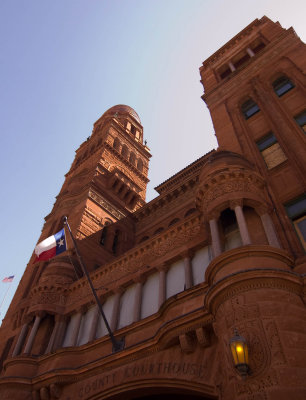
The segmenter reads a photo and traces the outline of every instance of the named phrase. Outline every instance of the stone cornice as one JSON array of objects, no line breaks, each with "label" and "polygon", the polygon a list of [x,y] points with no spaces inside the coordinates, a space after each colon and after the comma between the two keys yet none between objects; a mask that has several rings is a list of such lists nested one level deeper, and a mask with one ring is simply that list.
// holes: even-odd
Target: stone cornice
[{"label": "stone cornice", "polygon": [[303,278],[300,274],[295,273],[291,271],[286,271],[275,268],[255,268],[241,271],[229,275],[221,279],[210,287],[205,297],[204,304],[207,309],[214,315],[215,315],[220,305],[225,301],[241,293],[248,292],[252,290],[267,289],[277,289],[293,293],[301,297],[303,296],[303,289],[304,285]]},{"label": "stone cornice", "polygon": [[189,178],[182,182],[170,191],[166,192],[147,203],[133,214],[134,219],[138,222],[145,220],[149,216],[153,214],[158,210],[163,208],[177,198],[184,195],[187,191],[192,189],[197,183],[199,174],[196,175]]},{"label": "stone cornice", "polygon": [[239,267],[243,261],[245,266],[239,269],[247,269],[250,264],[261,264],[258,269],[266,267],[268,262],[271,261],[279,266],[279,270],[284,270],[286,267],[288,270],[293,267],[294,263],[293,259],[285,250],[273,247],[269,245],[250,245],[246,246],[243,246],[223,252],[217,257],[212,260],[207,269],[205,275],[205,280],[212,286],[219,278],[225,269],[233,268],[233,266],[239,262]]},{"label": "stone cornice", "polygon": [[178,187],[182,185],[182,181],[183,183],[188,177],[192,175],[193,177],[199,171],[206,161],[207,157],[212,154],[215,150],[211,150],[211,151],[207,153],[187,166],[177,173],[156,187],[155,188],[156,191],[161,194],[164,192],[175,189],[174,188],[174,187]]},{"label": "stone cornice", "polygon": [[251,32],[256,28],[261,25],[270,20],[265,16],[260,19],[256,19],[245,28],[241,31],[229,41],[207,59],[205,60],[200,68],[200,71],[204,70],[209,67],[216,62],[222,57],[223,57],[225,53],[233,47],[237,45],[237,43],[244,39],[245,37],[249,37]]},{"label": "stone cornice", "polygon": [[[241,85],[244,83],[249,81],[250,76],[257,75],[259,70],[264,71],[266,65],[273,63],[273,59],[279,59],[279,55],[282,51],[283,48],[287,49],[288,44],[283,42],[284,39],[288,38],[288,30],[277,38],[271,45],[269,44],[257,55],[249,60],[246,64],[232,73],[229,77],[218,82],[214,88],[204,93],[202,98],[208,106],[216,102],[222,102],[227,97],[233,97],[238,89],[241,94]],[[268,51],[270,53],[269,58],[267,55]],[[290,30],[289,34],[291,34]]]}]

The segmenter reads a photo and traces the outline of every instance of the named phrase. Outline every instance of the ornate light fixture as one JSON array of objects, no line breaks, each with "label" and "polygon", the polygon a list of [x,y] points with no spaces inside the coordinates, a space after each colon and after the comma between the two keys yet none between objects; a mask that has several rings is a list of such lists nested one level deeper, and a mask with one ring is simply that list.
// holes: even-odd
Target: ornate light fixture
[{"label": "ornate light fixture", "polygon": [[229,343],[235,367],[241,376],[244,378],[249,374],[250,374],[250,369],[248,363],[248,347],[246,341],[243,337],[239,335],[237,330],[235,327],[234,334]]}]

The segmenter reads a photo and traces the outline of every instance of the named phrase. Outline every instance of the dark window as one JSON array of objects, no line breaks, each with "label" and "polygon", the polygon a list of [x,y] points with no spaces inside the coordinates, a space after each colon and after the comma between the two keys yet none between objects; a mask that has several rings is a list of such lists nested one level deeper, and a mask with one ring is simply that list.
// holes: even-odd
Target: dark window
[{"label": "dark window", "polygon": [[143,170],[143,161],[140,159],[138,159],[137,164],[137,168],[141,173]]},{"label": "dark window", "polygon": [[113,254],[116,254],[117,253],[119,240],[120,232],[117,230],[116,229],[113,241],[112,250]]},{"label": "dark window", "polygon": [[127,160],[128,156],[128,149],[127,145],[123,145],[121,153],[123,157],[125,157]]},{"label": "dark window", "polygon": [[265,161],[268,168],[269,169],[270,169],[280,164],[285,161],[286,161],[287,158],[279,144],[273,133],[271,132],[263,138],[257,142],[257,144],[258,148],[262,155]]},{"label": "dark window", "polygon": [[249,99],[241,106],[241,110],[245,118],[245,119],[249,119],[252,116],[259,112],[260,110],[257,104],[251,99]]},{"label": "dark window", "polygon": [[277,141],[273,133],[270,133],[270,134],[266,136],[262,139],[257,142],[257,145],[260,151],[262,151],[271,146],[275,143],[277,142]]},{"label": "dark window", "polygon": [[103,247],[104,246],[106,241],[107,235],[107,228],[108,230],[107,226],[104,226],[102,230],[100,241],[100,243]]},{"label": "dark window", "polygon": [[234,67],[237,69],[240,67],[241,67],[250,59],[250,55],[247,53],[245,54],[238,59],[238,60],[233,62]]},{"label": "dark window", "polygon": [[179,218],[176,218],[174,219],[170,222],[168,226],[170,227],[171,226],[177,223],[178,221],[179,223]]},{"label": "dark window", "polygon": [[156,235],[162,232],[163,230],[164,232],[164,228],[162,227],[158,228],[154,233],[154,235]]},{"label": "dark window", "polygon": [[136,133],[136,127],[133,125],[131,125],[131,133],[135,135]]},{"label": "dark window", "polygon": [[266,45],[262,42],[258,42],[256,43],[251,47],[254,53],[256,54],[260,52],[265,46]]},{"label": "dark window", "polygon": [[219,74],[221,79],[224,79],[231,74],[232,71],[231,70],[227,64],[226,64],[222,66],[218,71]]},{"label": "dark window", "polygon": [[196,209],[194,208],[189,209],[185,214],[185,217],[187,217],[191,215],[196,212]]},{"label": "dark window", "polygon": [[284,75],[273,82],[272,87],[273,85],[274,90],[278,97],[280,97],[282,96],[293,88],[294,88],[294,84],[286,77]]},{"label": "dark window", "polygon": [[120,147],[120,142],[118,138],[116,137],[114,140],[113,146],[118,152]]},{"label": "dark window", "polygon": [[12,345],[14,340],[14,337],[12,337],[8,339],[2,353],[0,360],[0,370],[2,369],[3,363],[7,358]]},{"label": "dark window", "polygon": [[304,133],[306,133],[306,111],[303,111],[303,112],[296,116],[295,119],[295,120],[299,126],[300,126]]},{"label": "dark window", "polygon": [[303,247],[306,251],[306,194],[285,205],[286,211],[292,222],[296,232]]},{"label": "dark window", "polygon": [[149,239],[149,236],[145,236],[141,238],[139,242],[140,243],[141,243]]},{"label": "dark window", "polygon": [[135,165],[136,161],[136,157],[135,153],[131,152],[130,155],[129,160],[131,164]]}]

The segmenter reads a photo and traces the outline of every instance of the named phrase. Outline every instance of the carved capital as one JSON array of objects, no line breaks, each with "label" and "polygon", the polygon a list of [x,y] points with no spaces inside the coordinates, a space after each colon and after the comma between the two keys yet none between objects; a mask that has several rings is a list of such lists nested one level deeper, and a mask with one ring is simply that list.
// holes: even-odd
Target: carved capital
[{"label": "carved capital", "polygon": [[142,274],[140,274],[136,275],[133,279],[133,282],[137,284],[138,283],[144,284],[143,283],[145,282],[146,278],[146,276]]},{"label": "carved capital", "polygon": [[230,209],[232,210],[236,210],[234,209],[238,206],[242,208],[243,206],[243,199],[234,199],[236,200],[231,200],[230,203]]}]

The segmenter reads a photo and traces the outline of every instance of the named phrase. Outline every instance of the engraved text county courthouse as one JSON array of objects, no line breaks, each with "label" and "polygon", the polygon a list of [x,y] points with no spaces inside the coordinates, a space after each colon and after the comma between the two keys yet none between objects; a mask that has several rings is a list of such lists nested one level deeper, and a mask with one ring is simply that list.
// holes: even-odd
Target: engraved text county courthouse
[{"label": "engraved text county courthouse", "polygon": [[[190,164],[156,188],[159,195],[149,203],[145,202],[150,151],[143,139],[143,128],[138,113],[124,104],[112,107],[95,122],[92,135],[79,148],[51,213],[46,218],[39,242],[61,229],[63,215],[67,215],[79,248],[116,339],[125,338],[125,349],[113,353],[110,338],[71,244],[70,250],[46,262],[33,263],[34,255],[30,260],[0,330],[0,400],[97,400],[136,399],[301,400],[306,398],[306,311],[305,307],[306,247],[306,156],[305,47],[292,28],[286,29],[264,17],[253,22],[204,62],[200,69],[201,81],[204,87],[203,99],[211,113],[219,147]],[[245,339],[249,355],[247,374],[242,377],[241,369],[235,367],[230,345],[237,334]]]}]

